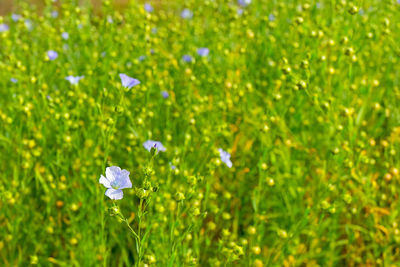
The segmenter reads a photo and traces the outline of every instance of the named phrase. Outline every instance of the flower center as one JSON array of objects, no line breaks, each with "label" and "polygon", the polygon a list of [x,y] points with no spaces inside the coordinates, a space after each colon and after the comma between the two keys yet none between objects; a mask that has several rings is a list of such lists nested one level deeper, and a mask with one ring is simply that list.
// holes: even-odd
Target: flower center
[{"label": "flower center", "polygon": [[114,189],[119,189],[120,186],[117,181],[113,181],[111,184],[111,187]]}]

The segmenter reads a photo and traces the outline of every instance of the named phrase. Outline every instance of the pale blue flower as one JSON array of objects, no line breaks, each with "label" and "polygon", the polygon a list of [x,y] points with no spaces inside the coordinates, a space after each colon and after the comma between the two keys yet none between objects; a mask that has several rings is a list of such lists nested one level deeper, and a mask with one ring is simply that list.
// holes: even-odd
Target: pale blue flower
[{"label": "pale blue flower", "polygon": [[220,154],[221,161],[223,162],[230,168],[232,167],[232,163],[230,159],[231,155],[227,152],[225,151],[221,148],[218,149],[218,150]]},{"label": "pale blue flower", "polygon": [[58,57],[58,53],[55,51],[51,50],[50,49],[47,53],[49,60],[54,60]]},{"label": "pale blue flower", "polygon": [[162,91],[161,93],[163,98],[165,99],[169,97],[169,93],[166,91]]},{"label": "pale blue flower", "polygon": [[151,148],[155,148],[159,151],[165,152],[166,150],[166,149],[162,144],[162,143],[158,141],[149,140],[143,143],[144,148],[150,152],[151,150]]},{"label": "pale blue flower", "polygon": [[238,0],[238,4],[242,6],[246,6],[250,4],[251,4],[251,0]]},{"label": "pale blue flower", "polygon": [[244,10],[240,8],[237,10],[237,14],[240,16],[243,14]]},{"label": "pale blue flower", "polygon": [[15,78],[11,78],[10,81],[14,83],[17,83],[19,81]]},{"label": "pale blue flower", "polygon": [[173,170],[177,169],[176,168],[176,166],[171,163],[173,162],[169,162],[170,168]]},{"label": "pale blue flower", "polygon": [[144,9],[148,12],[153,12],[154,10],[154,9],[151,4],[147,3],[144,4]]},{"label": "pale blue flower", "polygon": [[53,18],[57,18],[58,16],[58,12],[55,10],[51,12],[52,19]]},{"label": "pale blue flower", "polygon": [[33,25],[31,20],[30,19],[26,19],[24,23],[27,29],[30,31],[33,29]]},{"label": "pale blue flower", "polygon": [[129,89],[141,83],[140,82],[140,81],[131,77],[130,77],[125,74],[122,73],[120,74],[119,75],[123,86]]},{"label": "pale blue flower", "polygon": [[74,85],[78,84],[80,80],[84,78],[84,76],[68,76],[64,78],[69,81],[72,85]]},{"label": "pale blue flower", "polygon": [[193,16],[193,12],[190,10],[186,8],[181,12],[181,17],[184,19],[191,19]]},{"label": "pale blue flower", "polygon": [[275,21],[276,17],[272,14],[269,14],[268,18],[270,22],[271,21]]},{"label": "pale blue flower", "polygon": [[183,55],[182,59],[186,62],[188,62],[188,63],[192,62],[192,57],[189,55]]},{"label": "pale blue flower", "polygon": [[22,16],[18,14],[14,14],[14,12],[11,16],[12,20],[15,22],[17,22],[21,17]]},{"label": "pale blue flower", "polygon": [[209,49],[207,48],[199,48],[197,51],[198,55],[204,57],[208,56],[209,52]]},{"label": "pale blue flower", "polygon": [[120,167],[115,166],[111,166],[106,168],[106,178],[102,175],[100,176],[99,183],[103,184],[107,189],[105,193],[105,195],[114,200],[119,200],[123,198],[123,193],[122,189],[128,188],[132,188],[132,184],[129,177],[129,171],[123,169],[122,171]]},{"label": "pale blue flower", "polygon": [[9,26],[8,25],[3,23],[4,24],[0,24],[0,33],[5,32],[9,30]]},{"label": "pale blue flower", "polygon": [[63,32],[61,35],[64,40],[68,40],[69,38],[69,34],[67,32]]}]

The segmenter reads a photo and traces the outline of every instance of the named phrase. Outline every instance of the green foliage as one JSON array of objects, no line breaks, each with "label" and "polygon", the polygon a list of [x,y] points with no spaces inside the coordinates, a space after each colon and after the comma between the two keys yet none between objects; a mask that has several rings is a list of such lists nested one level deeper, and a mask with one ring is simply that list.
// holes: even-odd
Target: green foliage
[{"label": "green foliage", "polygon": [[[255,1],[243,7],[233,0],[181,1],[153,1],[154,12],[146,12],[142,4],[134,1],[120,10],[107,0],[96,10],[88,2],[78,7],[76,1],[48,1],[43,10],[37,10],[26,1],[18,1],[20,5],[14,12],[23,16],[14,22],[9,14],[0,18],[10,28],[0,34],[0,266],[17,266],[35,264],[42,266],[394,266],[400,265],[399,190],[400,111],[399,106],[400,4],[393,0],[337,1]],[[105,190],[98,180],[109,165],[129,170],[133,188],[124,190],[124,199],[114,202],[104,195]],[[122,87],[119,72],[140,80],[141,84],[127,91]],[[143,143],[149,139],[161,141],[167,150],[162,152],[144,150]],[[233,167],[229,168],[220,160],[219,147],[230,153]],[[77,85],[69,84],[65,76],[84,76]],[[179,16],[185,7],[193,12],[193,19],[184,19]],[[197,56],[197,48],[208,47],[210,52],[206,57]],[[49,61],[48,50],[55,50],[59,57]],[[184,62],[183,55],[192,55],[193,62]],[[64,31],[69,34],[69,39],[61,38]],[[162,95],[163,90],[170,94],[166,99]]]}]

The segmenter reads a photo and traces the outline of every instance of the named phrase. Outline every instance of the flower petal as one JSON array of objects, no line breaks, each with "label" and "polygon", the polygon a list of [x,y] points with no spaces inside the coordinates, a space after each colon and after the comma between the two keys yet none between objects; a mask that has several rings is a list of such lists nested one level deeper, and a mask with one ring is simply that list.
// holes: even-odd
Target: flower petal
[{"label": "flower petal", "polygon": [[109,188],[111,189],[107,189],[107,192],[106,190],[105,195],[109,197],[110,199],[119,200],[123,198],[123,191],[120,189],[115,189]]},{"label": "flower petal", "polygon": [[159,151],[165,152],[166,150],[166,149],[162,144],[162,143],[158,141],[149,140],[143,143],[144,148],[150,152],[152,147],[158,148],[156,149]]},{"label": "flower petal", "polygon": [[232,167],[232,163],[230,159],[227,159],[225,162],[228,167],[231,168]]},{"label": "flower petal", "polygon": [[132,184],[129,177],[130,172],[124,169],[123,170],[122,169],[118,175],[115,175],[118,186],[119,184],[119,189],[130,188],[132,188]]},{"label": "flower petal", "polygon": [[131,188],[132,188],[132,184],[130,180],[129,176],[124,176],[122,177],[121,178],[120,185],[120,189]]},{"label": "flower petal", "polygon": [[107,180],[107,178],[102,175],[101,176],[99,180],[99,183],[103,184],[106,188],[111,188],[111,185],[109,180]]},{"label": "flower petal", "polygon": [[119,176],[121,171],[120,167],[116,166],[106,167],[106,176],[109,182],[111,183],[115,181]]},{"label": "flower petal", "polygon": [[121,81],[122,85],[127,88],[129,89],[141,83],[140,82],[140,81],[131,77],[130,77],[127,75],[122,73],[120,74],[119,74]]}]

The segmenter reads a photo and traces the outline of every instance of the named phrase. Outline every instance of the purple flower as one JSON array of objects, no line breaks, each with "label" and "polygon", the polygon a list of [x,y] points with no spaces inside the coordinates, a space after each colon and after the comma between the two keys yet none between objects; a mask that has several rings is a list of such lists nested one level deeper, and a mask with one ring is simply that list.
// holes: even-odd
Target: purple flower
[{"label": "purple flower", "polygon": [[237,13],[239,16],[243,14],[244,10],[240,8],[237,10]]},{"label": "purple flower", "polygon": [[181,12],[181,18],[186,19],[191,19],[193,16],[193,12],[190,10],[186,8]]},{"label": "purple flower", "polygon": [[144,61],[146,58],[146,56],[142,55],[137,59],[140,61]]},{"label": "purple flower", "polygon": [[9,30],[9,26],[6,24],[0,24],[0,33],[5,32]]},{"label": "purple flower", "polygon": [[162,143],[158,141],[149,140],[143,143],[144,148],[150,152],[153,147],[157,149],[159,151],[165,152],[166,150],[166,149],[162,144]]},{"label": "purple flower", "polygon": [[153,34],[156,34],[158,31],[159,30],[155,27],[154,26],[151,30]]},{"label": "purple flower", "polygon": [[57,18],[58,16],[58,12],[55,10],[51,12],[51,16],[54,18]]},{"label": "purple flower", "polygon": [[67,32],[63,32],[61,35],[64,40],[68,40],[69,38],[69,34]]},{"label": "purple flower", "polygon": [[58,57],[58,53],[55,51],[51,50],[50,49],[47,53],[49,60],[54,60]]},{"label": "purple flower", "polygon": [[14,83],[17,83],[19,81],[15,78],[11,78],[10,81]]},{"label": "purple flower", "polygon": [[209,49],[207,48],[199,48],[197,51],[198,55],[203,57],[208,56],[209,52]]},{"label": "purple flower", "polygon": [[238,4],[242,6],[246,6],[250,4],[251,2],[251,0],[238,0]]},{"label": "purple flower", "polygon": [[222,161],[230,168],[232,167],[232,163],[230,159],[231,155],[229,153],[225,151],[221,148],[219,148],[218,151],[220,152],[220,156],[221,160]]},{"label": "purple flower", "polygon": [[169,93],[166,91],[162,91],[161,93],[163,98],[165,99],[169,97]]},{"label": "purple flower", "polygon": [[188,63],[192,62],[192,57],[189,55],[183,55],[182,59],[186,62],[188,62]]},{"label": "purple flower", "polygon": [[141,83],[140,82],[140,81],[131,77],[130,77],[125,74],[122,73],[120,74],[119,75],[123,86],[129,89]]},{"label": "purple flower", "polygon": [[22,16],[18,14],[14,14],[14,12],[11,16],[12,20],[15,22],[17,22],[21,17]]},{"label": "purple flower", "polygon": [[269,14],[268,18],[270,22],[271,21],[275,21],[276,17],[272,14]]},{"label": "purple flower", "polygon": [[144,4],[144,9],[148,12],[153,12],[154,10],[154,9],[151,4],[147,3]]},{"label": "purple flower", "polygon": [[123,198],[123,193],[122,189],[128,188],[132,188],[132,184],[129,177],[129,171],[123,169],[122,171],[120,167],[115,166],[111,166],[106,168],[106,178],[102,175],[100,176],[99,183],[103,184],[107,189],[105,193],[105,195],[114,200],[119,200]]},{"label": "purple flower", "polygon": [[72,85],[74,85],[78,84],[79,81],[85,77],[83,76],[68,76],[64,78],[69,81]]}]

